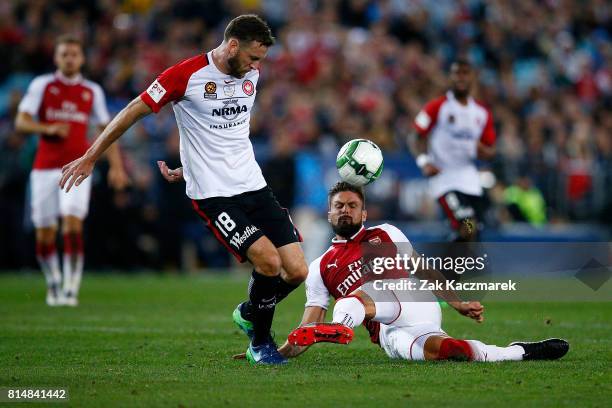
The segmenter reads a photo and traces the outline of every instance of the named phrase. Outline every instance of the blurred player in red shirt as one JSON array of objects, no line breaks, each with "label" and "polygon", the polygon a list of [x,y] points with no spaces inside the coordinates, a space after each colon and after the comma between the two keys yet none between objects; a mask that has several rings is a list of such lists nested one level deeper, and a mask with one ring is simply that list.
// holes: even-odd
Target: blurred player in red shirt
[{"label": "blurred player in red shirt", "polygon": [[431,193],[437,199],[456,233],[455,241],[474,241],[478,239],[479,224],[482,220],[483,194],[478,171],[475,164],[476,159],[490,160],[495,156],[495,142],[496,136],[490,111],[470,96],[470,90],[475,77],[472,65],[466,60],[460,59],[451,64],[450,75],[451,89],[444,95],[430,101],[418,114],[413,123],[417,136],[411,139],[410,147],[423,174],[429,178]]},{"label": "blurred player in red shirt", "polygon": [[[82,43],[76,37],[62,36],[56,42],[54,60],[57,67],[57,72],[36,77],[31,83],[19,106],[16,121],[16,130],[26,133],[36,133],[40,135],[38,148],[30,177],[32,220],[36,229],[36,255],[47,281],[47,304],[51,306],[62,305],[76,306],[84,262],[82,232],[84,219],[88,212],[91,184],[90,180],[68,193],[62,192],[59,186],[62,167],[82,155],[88,148],[87,131],[90,124],[96,126],[99,134],[110,120],[102,88],[97,84],[81,77],[81,68],[85,62]],[[125,187],[128,181],[123,168],[118,147],[114,146],[109,152],[110,169],[108,175],[110,185],[118,189]],[[64,254],[63,261],[63,290],[58,255],[55,247],[58,217],[62,217],[62,226]]]}]

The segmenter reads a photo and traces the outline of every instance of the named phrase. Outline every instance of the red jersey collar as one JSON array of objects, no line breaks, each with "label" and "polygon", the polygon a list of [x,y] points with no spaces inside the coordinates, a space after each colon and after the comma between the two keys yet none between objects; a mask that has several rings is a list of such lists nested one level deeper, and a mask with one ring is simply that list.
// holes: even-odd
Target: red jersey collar
[{"label": "red jersey collar", "polygon": [[358,237],[359,239],[364,232],[365,228],[363,224],[360,229],[352,236],[347,240],[345,239],[338,239],[334,237],[332,240],[333,245],[334,244],[345,243],[348,241],[355,241],[359,240]]}]

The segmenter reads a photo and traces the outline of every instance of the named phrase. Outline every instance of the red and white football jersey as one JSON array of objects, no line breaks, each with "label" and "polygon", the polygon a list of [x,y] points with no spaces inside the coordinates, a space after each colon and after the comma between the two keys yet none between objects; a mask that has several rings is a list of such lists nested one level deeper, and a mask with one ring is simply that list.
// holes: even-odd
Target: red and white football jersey
[{"label": "red and white football jersey", "polygon": [[[305,282],[307,300],[305,306],[317,306],[327,309],[330,295],[337,299],[345,296],[357,290],[366,281],[363,261],[374,253],[376,256],[393,257],[398,253],[396,245],[402,243],[401,254],[412,255],[412,246],[406,236],[395,226],[387,224],[367,228],[363,227],[348,240],[332,240],[332,245],[325,253],[310,264],[307,278]],[[367,271],[371,279],[395,279],[408,277],[407,272],[400,270],[387,270],[384,276],[375,275],[371,271]],[[363,254],[366,248],[372,250],[372,254]]]},{"label": "red and white football jersey", "polygon": [[450,90],[446,95],[433,100],[426,104],[416,117],[413,124],[420,137],[428,137],[428,152],[432,158],[432,164],[440,169],[440,173],[430,178],[430,186],[434,197],[439,197],[452,190],[472,195],[481,196],[482,192],[478,172],[474,162],[477,155],[477,146],[479,141],[491,147],[495,142],[496,137],[491,112],[472,98],[468,98],[468,105],[461,105]]},{"label": "red and white football jersey", "polygon": [[156,113],[167,103],[172,102],[180,136],[180,153],[186,187],[186,195],[192,199],[201,199],[219,196],[227,197],[263,188],[266,184],[259,166],[256,162],[252,145],[249,138],[250,118],[256,94],[256,87],[259,76],[259,70],[252,70],[240,79],[223,73],[217,68],[212,59],[212,51],[185,60],[165,70],[139,97]]},{"label": "red and white football jersey", "polygon": [[61,122],[70,124],[70,134],[65,138],[54,136],[41,135],[33,167],[37,169],[46,169],[59,168],[83,155],[89,147],[87,132],[89,124],[98,125],[106,125],[110,119],[103,90],[99,85],[80,76],[70,79],[64,76],[59,72],[38,76],[31,82],[25,95],[18,107],[18,112],[25,112],[35,117],[42,123],[52,123]]}]

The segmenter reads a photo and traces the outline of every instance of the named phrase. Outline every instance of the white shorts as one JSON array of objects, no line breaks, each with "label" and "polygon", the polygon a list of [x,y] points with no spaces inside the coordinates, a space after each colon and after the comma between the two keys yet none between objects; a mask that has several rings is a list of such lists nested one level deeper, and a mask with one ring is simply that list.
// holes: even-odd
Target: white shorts
[{"label": "white shorts", "polygon": [[[368,282],[359,288],[371,297],[376,306],[376,315],[373,320],[380,322],[380,344],[390,358],[413,360],[424,360],[424,344],[431,335],[447,335],[441,328],[442,318],[441,309],[436,297],[430,291],[390,290],[392,286],[382,287],[374,282]],[[397,284],[408,281],[414,281],[417,289],[419,281],[415,278],[386,280],[384,282]]]},{"label": "white shorts", "polygon": [[424,346],[427,339],[434,335],[441,335],[446,336],[446,334],[439,326],[431,324],[418,324],[413,326],[403,327],[398,327],[381,324],[379,338],[381,346],[388,356],[394,359],[417,360],[424,360]]},{"label": "white shorts", "polygon": [[45,169],[43,170],[33,170],[30,175],[32,217],[33,225],[37,228],[49,227],[57,225],[58,221],[58,217],[71,215],[80,219],[84,219],[88,212],[91,189],[91,176],[86,179],[78,186],[73,186],[71,190],[67,193],[59,188],[59,182],[61,178],[61,169]]}]

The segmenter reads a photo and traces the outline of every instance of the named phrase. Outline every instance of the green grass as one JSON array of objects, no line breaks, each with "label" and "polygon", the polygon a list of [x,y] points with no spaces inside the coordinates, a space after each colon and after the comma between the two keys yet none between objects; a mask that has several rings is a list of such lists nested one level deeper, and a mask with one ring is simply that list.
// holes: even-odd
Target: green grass
[{"label": "green grass", "polygon": [[[538,339],[557,336],[569,339],[572,349],[561,361],[488,363],[414,362],[391,360],[367,339],[365,330],[358,329],[356,341],[349,346],[319,345],[281,368],[251,367],[243,360],[231,360],[232,354],[246,351],[247,341],[231,322],[231,311],[245,295],[247,278],[127,276],[85,276],[79,308],[49,308],[44,303],[44,283],[41,275],[0,275],[0,387],[63,387],[69,390],[71,407],[202,407],[225,406],[280,407],[333,407],[440,406],[605,406],[612,400],[611,365],[612,303],[498,303],[486,305],[486,323],[478,325],[448,309],[444,311],[444,329],[453,336],[504,345],[513,340]],[[280,341],[300,321],[304,299],[303,288],[299,290],[277,308],[274,328]]]}]

